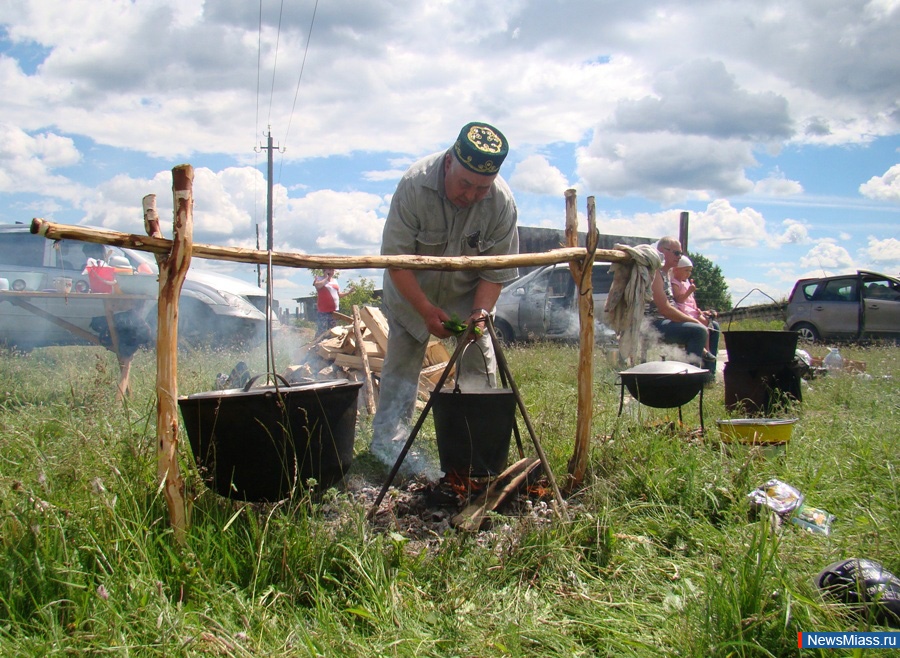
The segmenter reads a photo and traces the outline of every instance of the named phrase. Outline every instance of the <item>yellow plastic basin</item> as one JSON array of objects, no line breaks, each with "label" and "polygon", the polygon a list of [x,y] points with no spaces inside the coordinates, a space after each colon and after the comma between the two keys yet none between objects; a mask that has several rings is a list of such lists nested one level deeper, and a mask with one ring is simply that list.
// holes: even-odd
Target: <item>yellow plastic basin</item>
[{"label": "yellow plastic basin", "polygon": [[753,445],[762,445],[785,444],[790,440],[794,424],[797,422],[798,418],[778,419],[744,418],[746,419],[729,419],[716,421],[721,435],[722,441],[730,443],[739,443]]}]

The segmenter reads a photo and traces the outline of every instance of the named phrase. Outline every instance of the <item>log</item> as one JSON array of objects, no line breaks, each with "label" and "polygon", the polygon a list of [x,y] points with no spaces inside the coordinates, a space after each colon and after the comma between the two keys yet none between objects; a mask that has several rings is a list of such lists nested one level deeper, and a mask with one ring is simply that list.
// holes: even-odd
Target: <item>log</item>
[{"label": "log", "polygon": [[445,363],[449,361],[451,355],[440,340],[434,339],[429,342],[427,347],[424,361],[424,365],[429,366],[441,363]]},{"label": "log", "polygon": [[452,524],[461,530],[473,532],[480,529],[486,518],[488,512],[495,510],[508,496],[518,490],[541,463],[538,458],[523,458],[516,462],[497,477],[478,498],[468,505],[459,513],[453,517]]},{"label": "log", "polygon": [[380,309],[370,306],[363,306],[360,310],[360,316],[367,328],[371,332],[372,337],[384,354],[387,354],[388,338],[388,334],[389,330],[387,321]]},{"label": "log", "polygon": [[182,286],[190,266],[192,250],[192,192],[193,170],[190,165],[180,165],[172,170],[175,214],[174,221],[174,240],[170,242],[172,251],[160,261],[157,348],[157,404],[158,478],[167,506],[176,542],[184,545],[189,522],[189,515],[185,497],[184,481],[178,465],[179,421],[177,402],[177,363],[178,305]]},{"label": "log", "polygon": [[[570,269],[575,280],[578,292],[579,320],[580,324],[579,341],[579,359],[577,375],[577,391],[578,389],[575,447],[568,465],[568,472],[570,477],[569,488],[581,485],[587,469],[593,410],[592,397],[593,383],[594,310],[591,274],[594,254],[599,240],[599,233],[596,227],[596,219],[594,197],[588,199],[588,228],[586,240],[587,255],[583,260],[570,263]],[[566,231],[567,243],[571,245],[577,238],[578,223],[575,190],[568,190],[566,194]]]},{"label": "log", "polygon": [[369,359],[362,336],[362,330],[359,309],[357,305],[352,305],[353,322],[353,326],[362,366],[366,398],[366,407],[369,414],[374,417],[376,410],[374,395],[372,373],[370,366]]},{"label": "log", "polygon": [[[448,271],[504,269],[514,267],[548,265],[582,259],[587,253],[585,248],[574,247],[551,250],[546,252],[488,256],[435,257],[411,255],[373,256],[302,255],[289,252],[272,252],[271,261],[273,265],[297,268],[321,269],[325,268],[346,269],[389,268]],[[142,236],[101,229],[50,222],[41,218],[33,218],[30,231],[52,240],[71,239],[129,248],[161,255],[170,253],[173,241],[160,237]],[[255,264],[268,264],[269,251],[199,244],[192,244],[192,257]],[[629,262],[632,258],[623,250],[597,250],[595,260],[606,262]]]},{"label": "log", "polygon": [[[338,352],[327,358],[340,367],[356,369],[364,369],[363,359],[359,354],[346,354]],[[378,372],[382,370],[384,360],[380,358],[375,357],[367,359],[371,370]]]}]

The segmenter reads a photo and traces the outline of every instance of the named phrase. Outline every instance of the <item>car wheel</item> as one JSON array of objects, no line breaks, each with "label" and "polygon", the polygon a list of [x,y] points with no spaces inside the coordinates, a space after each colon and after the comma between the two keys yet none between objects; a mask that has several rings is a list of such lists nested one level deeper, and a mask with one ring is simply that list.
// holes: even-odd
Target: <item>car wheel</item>
[{"label": "car wheel", "polygon": [[817,342],[820,338],[819,334],[814,326],[808,323],[798,323],[792,327],[792,331],[798,331],[800,340],[806,342]]},{"label": "car wheel", "polygon": [[515,336],[513,331],[509,324],[503,320],[495,319],[494,322],[494,330],[500,342],[505,345],[511,345],[515,340]]}]

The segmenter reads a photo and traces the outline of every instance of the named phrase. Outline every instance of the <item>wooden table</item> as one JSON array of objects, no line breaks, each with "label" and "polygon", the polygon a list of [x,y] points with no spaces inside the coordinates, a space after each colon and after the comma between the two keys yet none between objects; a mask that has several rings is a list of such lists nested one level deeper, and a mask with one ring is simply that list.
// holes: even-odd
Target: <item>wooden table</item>
[{"label": "wooden table", "polygon": [[[76,338],[93,345],[104,347],[115,354],[119,365],[119,379],[117,385],[117,400],[122,400],[129,392],[130,371],[133,354],[122,353],[115,320],[115,313],[138,309],[148,301],[155,301],[154,296],[114,293],[65,293],[50,291],[0,291],[0,302],[7,302],[64,330]],[[105,315],[110,334],[110,345],[104,344],[98,333],[90,329],[90,319]],[[70,320],[64,319],[63,315],[70,316]]]}]

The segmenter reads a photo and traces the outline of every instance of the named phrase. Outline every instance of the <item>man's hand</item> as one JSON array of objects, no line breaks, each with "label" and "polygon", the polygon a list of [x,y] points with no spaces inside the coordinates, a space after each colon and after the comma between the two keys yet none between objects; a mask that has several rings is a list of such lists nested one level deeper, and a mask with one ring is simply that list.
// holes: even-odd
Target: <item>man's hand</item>
[{"label": "man's hand", "polygon": [[421,315],[430,334],[442,339],[451,337],[453,334],[444,326],[444,322],[449,321],[450,317],[440,308],[430,304]]},{"label": "man's hand", "polygon": [[480,336],[486,332],[486,322],[489,311],[482,308],[472,309],[468,322],[470,324],[474,323],[476,335]]}]

